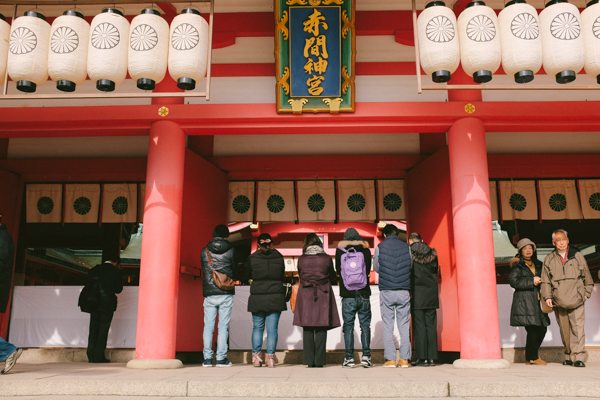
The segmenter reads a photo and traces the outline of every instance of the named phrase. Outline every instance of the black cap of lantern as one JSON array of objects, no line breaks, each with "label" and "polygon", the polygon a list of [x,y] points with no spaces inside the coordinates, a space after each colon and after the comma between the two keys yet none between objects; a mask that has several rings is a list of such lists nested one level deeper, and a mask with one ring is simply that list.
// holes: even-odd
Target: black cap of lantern
[{"label": "black cap of lantern", "polygon": [[450,81],[451,77],[451,73],[449,71],[445,70],[439,70],[432,73],[432,81],[436,83],[444,83]]},{"label": "black cap of lantern", "polygon": [[26,16],[38,18],[43,20],[46,21],[46,17],[42,14],[35,11],[29,10],[31,11],[27,11],[22,15]]},{"label": "black cap of lantern", "polygon": [[4,15],[0,13],[0,20],[6,21],[6,19]]},{"label": "black cap of lantern", "polygon": [[512,5],[517,4],[526,4],[526,1],[524,0],[512,0],[505,4],[505,8],[506,8]]},{"label": "black cap of lantern", "polygon": [[74,10],[67,10],[63,12],[63,15],[74,16],[79,18],[84,19],[84,15],[81,13]]},{"label": "black cap of lantern", "polygon": [[432,1],[426,4],[425,9],[436,6],[445,6],[445,3],[442,1],[435,0],[437,1]]},{"label": "black cap of lantern", "polygon": [[556,74],[556,82],[560,84],[563,84],[573,82],[576,78],[576,74],[574,71],[570,70],[566,70]]},{"label": "black cap of lantern", "polygon": [[59,80],[56,85],[58,90],[65,92],[74,92],[76,88],[76,84],[74,82],[67,80]]},{"label": "black cap of lantern", "polygon": [[145,8],[147,9],[143,9],[140,14],[152,14],[160,16],[161,15],[159,11],[151,8]]},{"label": "black cap of lantern", "polygon": [[479,83],[486,83],[492,80],[492,72],[488,70],[480,70],[473,73],[473,78],[474,82]]},{"label": "black cap of lantern", "polygon": [[19,91],[21,91],[27,93],[31,93],[36,91],[36,84],[30,81],[24,80],[18,80],[16,86]]},{"label": "black cap of lantern", "polygon": [[597,83],[600,84],[600,75],[597,75]]},{"label": "black cap of lantern", "polygon": [[137,80],[137,86],[139,89],[146,90],[154,90],[155,88],[155,81],[151,79],[143,78],[141,78]]},{"label": "black cap of lantern", "polygon": [[591,1],[586,4],[586,8],[596,4],[599,3],[599,0],[593,0]]},{"label": "black cap of lantern", "polygon": [[523,83],[527,83],[533,81],[534,77],[534,75],[533,71],[529,70],[523,70],[514,74],[514,78],[516,83],[522,84]]},{"label": "black cap of lantern", "polygon": [[101,79],[97,81],[96,86],[97,90],[99,90],[105,92],[111,92],[115,90],[115,84],[113,81],[106,79]]},{"label": "black cap of lantern", "polygon": [[465,6],[465,9],[469,8],[473,6],[484,6],[486,5],[485,2],[481,1],[473,1],[469,3]]},{"label": "black cap of lantern", "polygon": [[186,8],[181,11],[181,14],[185,14],[187,13],[192,14],[201,15],[201,12],[198,10],[191,8]]},{"label": "black cap of lantern", "polygon": [[104,8],[102,11],[102,13],[113,13],[117,14],[121,16],[123,16],[123,12],[121,10],[114,8],[110,8]]},{"label": "black cap of lantern", "polygon": [[547,8],[552,5],[560,3],[568,3],[568,1],[566,0],[553,0],[545,4],[545,8]]},{"label": "black cap of lantern", "polygon": [[179,89],[186,90],[191,90],[195,89],[196,83],[195,79],[184,77],[182,77],[177,80],[177,86]]}]

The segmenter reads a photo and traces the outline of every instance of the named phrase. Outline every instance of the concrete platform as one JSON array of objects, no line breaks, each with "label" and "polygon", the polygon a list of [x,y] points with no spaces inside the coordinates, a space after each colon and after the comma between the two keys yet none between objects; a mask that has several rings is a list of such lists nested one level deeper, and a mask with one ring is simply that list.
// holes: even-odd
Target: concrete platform
[{"label": "concrete platform", "polygon": [[228,368],[204,368],[199,365],[186,365],[183,369],[161,370],[139,370],[126,368],[124,363],[94,364],[70,362],[38,364],[19,362],[9,374],[0,377],[0,396],[29,396],[33,398],[52,396],[79,396],[83,398],[94,396],[105,396],[127,400],[122,396],[170,398],[213,398],[217,397],[244,398],[427,398],[452,397],[456,398],[543,397],[571,397],[600,398],[600,363],[589,363],[586,368],[567,367],[554,362],[546,366],[530,366],[514,363],[509,369],[487,370],[461,370],[447,364],[430,367],[419,367],[388,369],[378,365],[371,369],[358,368],[344,369],[339,365],[328,365],[321,369],[310,369],[300,365],[278,365],[275,369],[259,368],[237,363]]}]

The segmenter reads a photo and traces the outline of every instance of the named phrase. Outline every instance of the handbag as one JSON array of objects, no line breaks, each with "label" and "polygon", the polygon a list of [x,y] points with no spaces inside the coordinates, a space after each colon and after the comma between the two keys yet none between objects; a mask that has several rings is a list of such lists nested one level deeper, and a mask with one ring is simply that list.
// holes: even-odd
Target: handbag
[{"label": "handbag", "polygon": [[290,301],[292,294],[292,284],[288,283],[283,283],[284,288],[285,292],[285,301],[288,302]]},{"label": "handbag", "polygon": [[540,303],[542,312],[548,314],[553,312],[554,311],[553,308],[548,306],[546,302],[542,299],[540,299]]},{"label": "handbag", "polygon": [[[212,272],[213,281],[215,282],[216,286],[222,290],[229,291],[234,289],[235,285],[234,280],[227,275],[213,269]],[[209,248],[205,248],[209,263],[212,269],[213,264],[212,258],[208,249]]]},{"label": "handbag", "polygon": [[297,284],[292,285],[291,292],[290,304],[292,312],[295,312],[295,307],[298,293],[299,285],[300,287],[300,282],[296,283]]}]

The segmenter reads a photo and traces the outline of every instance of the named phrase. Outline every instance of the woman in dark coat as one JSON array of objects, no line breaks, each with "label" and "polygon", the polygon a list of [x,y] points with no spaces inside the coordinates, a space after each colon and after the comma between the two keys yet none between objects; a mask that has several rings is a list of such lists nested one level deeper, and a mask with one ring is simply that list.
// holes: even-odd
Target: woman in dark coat
[{"label": "woman in dark coat", "polygon": [[524,326],[527,333],[526,346],[526,365],[546,365],[546,362],[539,358],[538,351],[543,341],[550,322],[548,315],[542,312],[540,304],[540,288],[542,263],[537,259],[536,246],[531,240],[524,238],[517,243],[518,253],[516,257],[511,260],[511,270],[509,276],[509,283],[515,290],[511,310],[510,322],[511,326]]},{"label": "woman in dark coat", "polygon": [[303,327],[303,344],[304,348],[303,355],[304,360],[303,364],[309,367],[322,367],[326,362],[326,342],[327,330],[341,326],[336,304],[332,289],[332,284],[336,279],[332,258],[324,252],[321,240],[315,233],[309,233],[305,239],[303,249],[303,254],[298,261],[298,271],[300,279],[300,285],[296,301],[293,325]]},{"label": "woman in dark coat", "polygon": [[275,364],[275,354],[278,337],[278,324],[281,312],[286,310],[285,291],[283,284],[285,273],[285,266],[282,254],[273,248],[271,235],[264,233],[258,237],[258,250],[249,256],[245,266],[247,277],[252,280],[248,305],[248,311],[252,313],[253,325],[252,341],[253,353],[252,359],[254,367],[260,367],[262,363],[261,354],[265,324],[267,329],[267,344],[266,365],[272,369]]}]

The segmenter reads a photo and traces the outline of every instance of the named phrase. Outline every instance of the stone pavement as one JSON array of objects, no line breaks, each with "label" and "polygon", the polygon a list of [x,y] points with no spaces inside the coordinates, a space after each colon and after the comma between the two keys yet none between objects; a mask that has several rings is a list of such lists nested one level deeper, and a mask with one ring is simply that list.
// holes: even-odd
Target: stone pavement
[{"label": "stone pavement", "polygon": [[512,364],[508,370],[459,370],[447,364],[433,367],[419,367],[387,369],[377,365],[372,369],[344,369],[337,365],[329,365],[321,369],[309,369],[299,365],[278,365],[275,369],[259,368],[240,364],[227,368],[203,368],[199,365],[186,365],[183,369],[169,370],[135,370],[125,368],[125,364],[52,363],[34,364],[19,362],[9,374],[0,377],[0,398],[11,396],[24,396],[33,399],[45,398],[59,399],[69,395],[72,400],[92,397],[96,400],[104,399],[132,400],[150,396],[159,399],[206,398],[319,398],[428,398],[451,397],[459,398],[530,397],[577,397],[600,398],[600,363],[589,363],[586,368],[568,367],[555,363],[544,366],[527,366],[523,364]]}]

